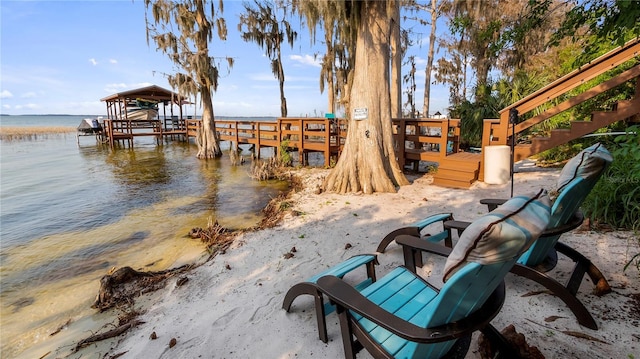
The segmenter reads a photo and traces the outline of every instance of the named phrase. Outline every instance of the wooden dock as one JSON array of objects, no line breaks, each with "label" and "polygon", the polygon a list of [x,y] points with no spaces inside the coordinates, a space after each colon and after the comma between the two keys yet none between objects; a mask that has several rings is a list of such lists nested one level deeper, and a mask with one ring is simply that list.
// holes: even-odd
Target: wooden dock
[{"label": "wooden dock", "polygon": [[[273,148],[278,156],[282,150],[299,153],[301,165],[307,165],[309,153],[320,153],[323,157],[325,166],[329,166],[337,161],[344,145],[347,133],[346,120],[334,118],[308,118],[279,118],[275,121],[225,120],[215,120],[216,130],[221,141],[229,141],[234,146],[245,144],[252,145],[254,153],[259,158],[262,148]],[[458,152],[459,134],[459,120],[443,119],[394,119],[393,123],[398,159],[401,166],[412,165],[416,171],[420,161],[440,163],[448,156]],[[132,146],[134,138],[138,136],[155,136],[159,144],[167,136],[185,141],[196,136],[199,129],[202,125],[200,119],[162,119],[164,120],[146,121],[104,120],[105,133],[112,148],[119,142]]]},{"label": "wooden dock", "polygon": [[[166,139],[175,139],[185,141],[196,137],[202,125],[201,120],[186,115],[182,107],[191,103],[184,97],[171,91],[154,85],[146,87],[114,94],[102,99],[107,105],[107,119],[103,120],[101,134],[103,142],[108,142],[112,148],[119,144],[133,146],[135,137],[153,136],[159,145]],[[214,125],[221,141],[231,141],[230,149],[246,143],[252,146],[254,154],[259,158],[263,148],[273,148],[276,155],[280,155],[282,151],[298,152],[301,165],[309,164],[309,154],[316,153],[323,155],[324,166],[330,166],[337,161],[345,142],[348,128],[346,120],[335,118],[291,118],[287,117],[269,121],[240,121],[216,120]],[[459,151],[460,120],[441,119],[393,119],[394,139],[396,143],[396,155],[401,167],[412,165],[416,171],[420,162],[425,161],[442,164],[448,158]]]},{"label": "wooden dock", "polygon": [[[346,130],[343,125],[344,120],[325,118],[280,118],[275,121],[238,121],[218,120],[214,122],[221,141],[229,141],[236,145],[245,144],[253,145],[254,152],[259,159],[261,148],[274,148],[278,156],[283,149],[292,152],[299,152],[300,160],[303,165],[308,165],[308,154],[313,153],[322,153],[324,160],[324,165],[329,166],[332,160],[337,161],[346,137]],[[187,122],[187,131],[188,137],[193,137],[201,124],[196,120]]]}]

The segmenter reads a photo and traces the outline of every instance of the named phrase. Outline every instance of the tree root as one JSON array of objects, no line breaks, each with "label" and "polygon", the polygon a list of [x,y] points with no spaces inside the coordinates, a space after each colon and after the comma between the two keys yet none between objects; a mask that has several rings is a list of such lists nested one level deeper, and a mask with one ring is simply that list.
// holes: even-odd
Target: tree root
[{"label": "tree root", "polygon": [[[504,338],[520,356],[518,357],[529,359],[544,359],[543,355],[536,346],[529,346],[524,335],[517,332],[513,324],[510,324],[501,331],[501,333]],[[482,334],[481,334],[478,340],[479,351],[481,358],[493,358],[496,356],[498,348],[495,348],[493,344]]]},{"label": "tree root", "polygon": [[189,270],[193,266],[189,265],[183,265],[183,266],[162,271],[152,272],[140,272],[135,270],[130,267],[122,267],[110,274],[103,276],[100,281],[100,290],[91,308],[99,309],[102,312],[115,306],[123,304],[129,305],[133,304],[134,298],[146,293],[154,291],[164,287],[166,279]]}]

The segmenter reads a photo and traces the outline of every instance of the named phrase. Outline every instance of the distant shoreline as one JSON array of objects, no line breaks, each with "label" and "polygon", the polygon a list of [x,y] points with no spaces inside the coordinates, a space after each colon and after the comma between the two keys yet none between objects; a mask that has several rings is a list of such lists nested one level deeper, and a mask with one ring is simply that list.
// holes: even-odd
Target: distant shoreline
[{"label": "distant shoreline", "polygon": [[76,128],[64,126],[26,126],[22,127],[16,126],[11,126],[9,127],[0,127],[0,140],[26,140],[45,135],[49,135],[71,133],[76,131]]}]

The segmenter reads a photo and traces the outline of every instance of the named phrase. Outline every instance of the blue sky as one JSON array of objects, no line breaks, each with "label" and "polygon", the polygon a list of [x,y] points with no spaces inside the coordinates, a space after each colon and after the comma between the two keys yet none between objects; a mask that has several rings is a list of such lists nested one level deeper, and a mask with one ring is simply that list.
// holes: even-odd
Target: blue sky
[{"label": "blue sky", "polygon": [[[2,0],[0,4],[0,113],[13,115],[28,114],[59,114],[102,115],[106,113],[106,105],[99,100],[114,93],[154,84],[169,89],[168,83],[163,74],[176,72],[166,55],[156,51],[153,43],[147,44],[144,16],[145,10],[143,0],[81,1],[22,1]],[[210,45],[211,56],[234,57],[235,63],[230,72],[222,70],[218,90],[213,96],[215,115],[220,116],[280,116],[280,104],[277,81],[271,73],[269,61],[256,44],[243,42],[237,30],[238,16],[243,9],[241,1],[225,0],[224,16],[227,22],[228,34],[226,43],[216,39]],[[326,96],[319,91],[319,66],[313,55],[322,51],[322,47],[312,45],[306,28],[302,28],[293,49],[284,48],[285,92],[290,116],[323,116],[326,111]],[[418,70],[416,78],[418,89],[416,107],[422,109],[426,47],[415,47],[409,51],[417,54]],[[444,111],[448,105],[448,91],[442,86],[432,87],[431,112]]]}]

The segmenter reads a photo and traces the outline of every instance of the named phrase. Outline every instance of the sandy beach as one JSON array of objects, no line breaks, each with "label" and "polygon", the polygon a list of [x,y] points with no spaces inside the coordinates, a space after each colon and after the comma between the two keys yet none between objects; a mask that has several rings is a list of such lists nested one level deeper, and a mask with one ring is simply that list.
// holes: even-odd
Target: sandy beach
[{"label": "sandy beach", "polygon": [[[121,336],[86,347],[70,357],[117,358],[339,358],[344,356],[336,314],[327,316],[329,341],[326,345],[318,339],[312,297],[306,296],[297,297],[289,314],[281,308],[284,295],[291,286],[356,254],[373,253],[380,240],[388,233],[432,214],[451,211],[458,220],[472,220],[487,211],[477,201],[482,198],[504,198],[509,196],[510,183],[492,186],[478,181],[468,190],[447,189],[431,185],[432,178],[428,175],[408,176],[412,183],[395,193],[369,195],[318,193],[317,188],[329,170],[317,169],[298,170],[305,188],[291,196],[293,206],[279,225],[273,228],[241,234],[228,250],[188,274],[189,282],[177,287],[175,278],[163,289],[137,300],[136,305],[143,313],[139,318],[143,323]],[[603,271],[614,291],[602,297],[593,296],[591,282],[585,278],[578,295],[596,320],[600,330],[593,330],[580,326],[562,301],[542,291],[544,287],[509,273],[506,279],[507,298],[503,308],[492,324],[500,330],[511,324],[548,358],[640,358],[640,276],[633,265],[624,272],[623,267],[639,249],[634,233],[622,231],[599,232],[583,228],[563,236],[561,240],[585,254]],[[559,170],[537,170],[533,168],[515,174],[515,194],[526,193],[542,188],[553,188]],[[401,249],[393,242],[384,254],[379,254],[378,279],[402,263]],[[445,260],[428,258],[419,274],[441,284],[441,271]],[[567,258],[561,258],[558,266],[551,274],[556,278],[566,276],[571,264]],[[467,358],[479,358],[476,333]],[[62,357],[70,352],[60,348],[52,353]],[[369,358],[369,353],[361,352],[358,358]]]}]

